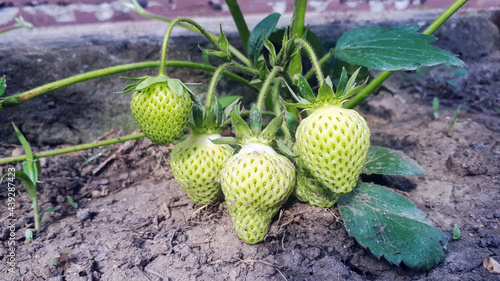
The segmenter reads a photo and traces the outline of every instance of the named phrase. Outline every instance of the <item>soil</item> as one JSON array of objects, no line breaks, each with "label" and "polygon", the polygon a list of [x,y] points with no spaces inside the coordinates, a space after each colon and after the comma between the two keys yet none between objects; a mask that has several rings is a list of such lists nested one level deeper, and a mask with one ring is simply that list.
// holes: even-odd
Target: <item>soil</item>
[{"label": "soil", "polygon": [[[423,177],[372,177],[364,179],[399,190],[425,212],[431,220],[451,237],[454,224],[460,226],[461,238],[450,241],[450,248],[445,261],[436,268],[425,272],[412,270],[402,265],[394,265],[375,257],[348,235],[336,208],[324,209],[309,206],[291,198],[276,218],[265,241],[256,245],[248,245],[238,239],[232,228],[226,205],[198,206],[191,202],[173,178],[169,166],[169,149],[154,144],[145,138],[110,147],[42,159],[42,174],[38,185],[40,210],[60,205],[61,209],[44,217],[40,234],[31,244],[24,239],[24,229],[33,225],[31,201],[21,184],[17,183],[16,229],[17,261],[15,273],[9,272],[6,264],[9,235],[7,206],[0,209],[2,219],[0,280],[499,280],[500,276],[489,273],[483,266],[483,260],[490,256],[500,261],[500,120],[499,113],[500,55],[499,50],[480,57],[466,60],[468,75],[464,77],[453,77],[453,69],[433,68],[418,75],[411,73],[397,73],[385,84],[394,94],[384,92],[371,98],[358,108],[370,124],[372,144],[399,150],[416,160],[427,172]],[[23,153],[19,145],[1,144],[0,155],[5,156]],[[438,97],[441,103],[437,120],[433,116],[432,97]],[[460,114],[448,134],[444,133],[460,104]],[[0,175],[10,168],[22,169],[20,164],[0,165]],[[82,168],[83,161],[100,152],[106,153]],[[0,201],[7,202],[7,188],[4,182],[0,191]],[[77,209],[67,203],[66,196],[71,196],[79,204]],[[41,145],[33,147],[37,151],[47,150],[52,147]],[[452,78],[457,87],[441,81]],[[106,137],[121,135],[120,131],[113,131]],[[48,265],[55,258],[59,258],[58,265]],[[70,251],[66,259],[62,253],[68,247]]]}]

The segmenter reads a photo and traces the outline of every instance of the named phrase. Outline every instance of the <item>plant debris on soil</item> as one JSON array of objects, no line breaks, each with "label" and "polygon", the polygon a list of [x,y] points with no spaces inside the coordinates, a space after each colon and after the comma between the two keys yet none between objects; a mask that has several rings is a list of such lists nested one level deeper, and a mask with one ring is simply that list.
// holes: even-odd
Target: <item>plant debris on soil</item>
[{"label": "plant debris on soil", "polygon": [[[291,198],[276,217],[264,242],[256,245],[249,245],[239,240],[232,227],[225,203],[207,206],[194,205],[175,181],[169,167],[169,147],[156,145],[146,139],[129,141],[122,144],[43,159],[39,186],[39,202],[41,211],[62,204],[62,209],[43,217],[41,234],[31,243],[25,241],[24,230],[33,225],[31,200],[20,183],[16,182],[16,262],[15,273],[10,272],[6,262],[9,249],[8,209],[4,203],[0,213],[2,219],[0,280],[498,280],[499,275],[494,272],[494,262],[500,260],[500,124],[498,90],[500,86],[500,50],[478,59],[466,61],[469,67],[467,77],[456,78],[458,86],[438,82],[436,77],[449,75],[454,70],[446,68],[434,68],[420,76],[409,73],[398,73],[385,84],[395,94],[383,93],[372,97],[358,109],[370,125],[372,144],[399,150],[417,161],[428,173],[419,177],[365,176],[366,180],[398,190],[413,202],[452,239],[455,224],[460,227],[461,235],[457,240],[450,240],[450,248],[445,261],[436,268],[427,272],[413,271],[403,265],[397,266],[375,257],[348,235],[336,208],[324,209],[309,206]],[[0,154],[4,157],[22,153],[21,145],[0,144]],[[432,97],[440,98],[439,117],[433,118]],[[460,104],[461,112],[448,134],[444,133]],[[0,166],[0,174],[6,173],[9,166],[21,170],[21,163]],[[7,189],[3,183],[0,192],[0,202],[7,202]],[[87,158],[104,151],[102,156],[82,167]],[[66,201],[69,195],[79,204],[76,209]],[[51,148],[42,144],[34,147],[36,152]]]}]

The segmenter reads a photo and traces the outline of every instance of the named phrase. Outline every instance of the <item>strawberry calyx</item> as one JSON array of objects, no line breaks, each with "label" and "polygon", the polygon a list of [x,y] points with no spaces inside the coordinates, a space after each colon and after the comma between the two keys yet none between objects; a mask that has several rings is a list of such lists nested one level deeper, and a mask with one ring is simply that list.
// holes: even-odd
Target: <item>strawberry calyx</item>
[{"label": "strawberry calyx", "polygon": [[150,87],[155,87],[155,85],[159,83],[166,84],[167,88],[176,94],[177,96],[182,97],[184,93],[184,88],[188,92],[192,100],[196,102],[196,96],[193,91],[188,88],[183,82],[178,79],[170,78],[165,75],[160,75],[155,77],[149,76],[144,76],[136,78],[126,77],[120,77],[127,80],[133,81],[133,83],[125,87],[122,92],[118,92],[119,94],[131,92],[136,91],[143,90]]},{"label": "strawberry calyx", "polygon": [[212,134],[220,134],[225,127],[230,124],[231,120],[229,117],[234,110],[237,106],[238,100],[231,103],[224,108],[221,103],[217,97],[213,97],[208,110],[201,103],[199,99],[197,99],[197,102],[193,104],[193,109],[192,116],[189,122],[188,121],[188,126],[193,132],[211,135]]},{"label": "strawberry calyx", "polygon": [[325,80],[318,90],[317,96],[315,96],[312,89],[307,81],[307,79],[302,76],[299,77],[298,87],[303,97],[296,95],[289,86],[290,92],[299,103],[289,103],[283,100],[283,102],[292,107],[309,109],[314,111],[316,109],[335,106],[341,107],[349,98],[357,94],[366,84],[367,80],[360,85],[356,85],[356,79],[360,69],[359,67],[349,78],[346,69],[343,67],[339,82],[336,87],[336,91],[334,91],[334,86],[329,76]]}]

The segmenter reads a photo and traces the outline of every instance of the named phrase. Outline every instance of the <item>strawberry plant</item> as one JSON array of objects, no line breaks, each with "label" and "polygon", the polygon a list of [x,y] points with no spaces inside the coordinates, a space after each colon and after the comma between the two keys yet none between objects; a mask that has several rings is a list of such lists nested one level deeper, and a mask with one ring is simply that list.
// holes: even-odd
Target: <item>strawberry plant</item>
[{"label": "strawberry plant", "polygon": [[[448,237],[409,200],[388,188],[359,181],[360,174],[374,174],[412,176],[425,174],[416,162],[394,150],[370,145],[370,131],[363,116],[353,109],[377,89],[395,71],[407,71],[443,64],[462,68],[465,64],[453,54],[430,44],[437,39],[430,35],[467,1],[457,0],[434,22],[421,33],[421,26],[413,24],[389,27],[369,26],[353,29],[342,35],[331,50],[324,54],[322,44],[304,23],[307,1],[296,0],[293,21],[287,28],[276,28],[281,15],[276,13],[267,16],[250,31],[236,0],[226,0],[239,33],[245,54],[230,44],[221,27],[219,35],[212,34],[190,18],[167,19],[148,13],[134,0],[126,5],[142,15],[169,23],[164,39],[159,62],[142,62],[112,67],[81,74],[35,88],[19,94],[3,97],[0,101],[0,107],[15,106],[48,91],[101,76],[150,67],[160,67],[159,76],[153,77],[127,78],[133,81],[122,93],[132,92],[131,111],[142,130],[140,134],[32,155],[0,159],[0,164],[55,155],[145,137],[161,145],[177,142],[170,153],[170,164],[174,177],[194,203],[202,205],[225,200],[236,233],[245,243],[254,244],[264,241],[274,216],[292,194],[299,200],[318,207],[329,208],[337,204],[348,233],[375,255],[396,264],[403,263],[413,269],[430,269],[442,262],[448,249]],[[167,60],[167,46],[173,28],[178,25],[201,34],[213,45],[214,49],[203,49],[206,64]],[[199,69],[214,73],[203,106],[200,99],[180,80],[167,77],[165,67],[182,67]],[[250,93],[258,92],[251,110],[240,109],[237,96],[216,97],[216,84],[222,76],[232,79],[247,87]],[[231,123],[235,136],[222,136],[221,132]],[[371,77],[367,68],[383,71],[377,77]],[[192,130],[188,136],[179,140],[186,128]],[[207,55],[221,64],[212,67]],[[329,67],[332,56],[337,60],[335,68]],[[311,69],[303,71],[307,64],[313,65]]]}]

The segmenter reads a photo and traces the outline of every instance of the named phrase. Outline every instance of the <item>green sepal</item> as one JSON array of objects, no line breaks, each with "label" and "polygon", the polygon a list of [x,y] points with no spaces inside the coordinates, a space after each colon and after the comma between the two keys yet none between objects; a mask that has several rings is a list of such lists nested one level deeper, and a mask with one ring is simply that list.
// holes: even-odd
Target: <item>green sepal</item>
[{"label": "green sepal", "polygon": [[256,136],[259,135],[262,131],[262,116],[259,110],[256,105],[253,105],[250,111],[250,128],[252,132],[252,134]]},{"label": "green sepal", "polygon": [[271,41],[264,36],[264,44],[265,48],[269,51],[269,62],[271,66],[272,67],[276,66],[277,59],[276,50],[274,46]]},{"label": "green sepal", "polygon": [[177,79],[174,80],[176,80],[180,83],[189,94],[191,98],[191,100],[195,103],[197,103],[201,105],[201,103],[194,92],[188,87],[187,86],[186,84],[181,81]]},{"label": "green sepal", "polygon": [[296,131],[300,123],[299,122],[295,115],[287,111],[286,113],[286,117],[287,125],[289,131],[293,139],[294,141],[295,139],[295,137]]},{"label": "green sepal", "polygon": [[[337,86],[336,92],[335,96],[338,97],[342,96],[345,92],[346,87],[348,83],[348,79],[347,72],[345,68],[342,68],[341,76],[340,76],[338,85]],[[356,78],[354,74],[351,76],[351,80],[353,77]],[[355,74],[356,74],[357,77],[357,71]]]},{"label": "green sepal", "polygon": [[[303,98],[302,98],[295,93],[288,83],[285,82],[286,85],[290,93],[298,103],[290,103],[284,100],[282,100],[283,103],[287,105],[295,107],[299,107],[303,105],[307,105],[312,103],[309,101]],[[316,99],[314,97],[314,99],[312,102]]]},{"label": "green sepal", "polygon": [[225,53],[222,51],[213,50],[205,49],[206,50],[202,50],[207,54],[213,56],[222,60],[225,62],[227,62],[231,61],[231,58],[227,55],[229,54]]},{"label": "green sepal", "polygon": [[283,140],[278,140],[276,141],[278,148],[278,150],[284,155],[289,158],[294,158],[299,156],[295,154],[289,146],[291,145],[289,144]]},{"label": "green sepal", "polygon": [[234,110],[236,111],[233,111],[231,119],[232,119],[232,123],[235,131],[235,133],[238,138],[243,138],[247,139],[251,137],[252,133],[249,127],[245,121],[243,120],[239,114],[238,110]]},{"label": "green sepal", "polygon": [[221,145],[225,144],[230,145],[235,145],[239,144],[239,140],[237,138],[231,137],[222,137],[220,138],[219,138],[211,140],[212,142],[212,143]]},{"label": "green sepal", "polygon": [[193,118],[192,119],[194,123],[197,127],[201,127],[203,125],[205,117],[205,110],[203,106],[193,103],[192,110],[192,114]]},{"label": "green sepal", "polygon": [[[166,80],[167,84],[171,91],[173,91],[177,96],[181,97],[184,95],[184,91],[187,87],[177,79],[167,78]],[[160,76],[158,79],[159,80]]]},{"label": "green sepal", "polygon": [[165,82],[167,79],[167,77],[162,77],[161,81],[156,80],[160,77],[147,77],[147,78],[143,80],[136,86],[135,90],[140,91],[138,90],[142,90],[150,86],[159,82]]},{"label": "green sepal", "polygon": [[310,86],[306,78],[301,75],[299,75],[298,82],[298,86],[303,97],[309,102],[313,102],[317,99],[316,98],[311,87]]},{"label": "green sepal", "polygon": [[229,43],[227,38],[224,33],[222,29],[222,25],[220,25],[220,33],[218,41],[219,47],[221,51],[221,52],[225,53],[226,56],[230,61],[231,57],[229,49]]},{"label": "green sepal", "polygon": [[0,96],[2,96],[5,92],[6,88],[7,84],[6,86],[6,81],[5,74],[4,76],[0,78]]},{"label": "green sepal", "polygon": [[331,100],[334,96],[335,95],[331,86],[326,81],[320,87],[318,91],[318,95],[316,100],[319,102],[323,102],[329,100]]},{"label": "green sepal", "polygon": [[262,139],[266,140],[270,140],[269,141],[274,139],[276,134],[280,129],[284,119],[283,115],[284,115],[282,112],[281,114],[273,119],[262,132],[260,135]]}]

